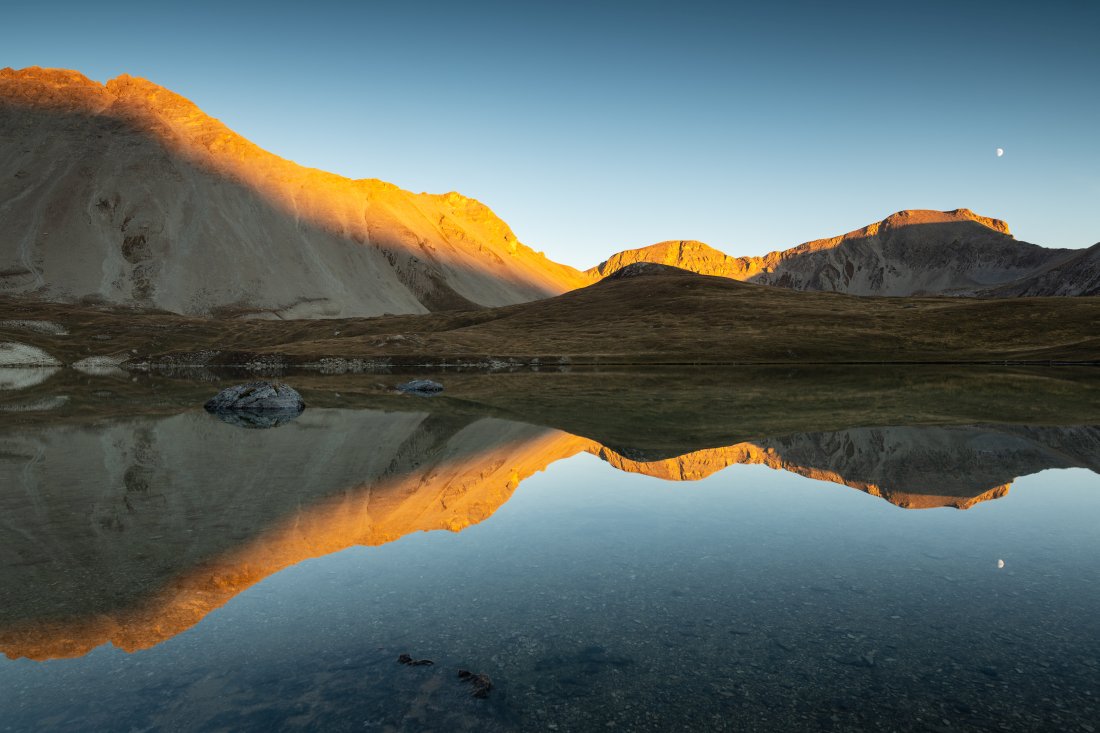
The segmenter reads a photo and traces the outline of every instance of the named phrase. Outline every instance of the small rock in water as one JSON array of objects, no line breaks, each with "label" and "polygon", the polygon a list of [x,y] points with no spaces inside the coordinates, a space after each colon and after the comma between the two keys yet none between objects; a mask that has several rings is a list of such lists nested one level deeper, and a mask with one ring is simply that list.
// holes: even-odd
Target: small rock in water
[{"label": "small rock in water", "polygon": [[404,653],[398,656],[397,662],[409,666],[429,666],[434,665],[434,661],[427,659],[413,659],[408,653]]},{"label": "small rock in water", "polygon": [[225,421],[242,427],[263,428],[276,427],[297,417],[306,407],[298,391],[286,385],[267,382],[252,382],[227,388],[204,404],[206,410],[217,415]]},{"label": "small rock in water", "polygon": [[441,392],[444,388],[442,384],[431,380],[421,379],[423,380],[413,380],[400,385],[396,388],[400,391],[415,394],[427,395],[434,394]]},{"label": "small rock in water", "polygon": [[467,670],[461,669],[457,672],[460,680],[471,683],[472,687],[471,695],[476,698],[486,698],[492,688],[492,682],[488,675],[481,673],[473,673]]}]

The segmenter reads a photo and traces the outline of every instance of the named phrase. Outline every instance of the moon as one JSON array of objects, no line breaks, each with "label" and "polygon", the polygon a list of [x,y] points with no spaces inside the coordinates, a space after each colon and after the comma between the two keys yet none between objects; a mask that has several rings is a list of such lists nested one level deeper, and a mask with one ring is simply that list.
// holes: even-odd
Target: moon
[{"label": "moon", "polygon": [[1001,158],[1004,154],[1004,149],[1002,148],[997,148],[996,151],[996,156]]}]

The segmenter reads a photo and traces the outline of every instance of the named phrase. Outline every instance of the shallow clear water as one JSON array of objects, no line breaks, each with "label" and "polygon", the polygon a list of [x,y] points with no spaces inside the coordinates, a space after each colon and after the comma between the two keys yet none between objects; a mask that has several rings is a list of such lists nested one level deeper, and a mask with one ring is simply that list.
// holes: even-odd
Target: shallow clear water
[{"label": "shallow clear water", "polygon": [[[1100,713],[1100,482],[1097,467],[1096,427],[1050,435],[989,428],[811,436],[769,444],[788,470],[761,465],[744,449],[676,464],[684,481],[661,480],[669,468],[624,459],[583,438],[519,423],[361,410],[307,410],[299,420],[271,430],[243,430],[201,413],[26,428],[0,440],[2,603],[0,681],[0,729],[337,730],[1092,730]],[[473,698],[458,669],[487,674],[494,685],[487,699]],[[973,505],[907,510],[889,502],[920,504],[915,485],[935,502]],[[430,667],[397,664],[401,653],[435,661]]]}]

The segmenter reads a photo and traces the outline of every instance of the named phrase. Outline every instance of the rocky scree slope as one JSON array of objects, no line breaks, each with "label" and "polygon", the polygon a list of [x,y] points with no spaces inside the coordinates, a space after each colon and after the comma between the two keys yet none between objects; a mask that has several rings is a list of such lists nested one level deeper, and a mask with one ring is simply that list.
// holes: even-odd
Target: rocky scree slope
[{"label": "rocky scree slope", "polygon": [[1059,261],[1039,272],[1012,283],[986,291],[980,294],[995,297],[1073,296],[1093,296],[1100,295],[1100,243],[1081,251],[1067,259]]}]

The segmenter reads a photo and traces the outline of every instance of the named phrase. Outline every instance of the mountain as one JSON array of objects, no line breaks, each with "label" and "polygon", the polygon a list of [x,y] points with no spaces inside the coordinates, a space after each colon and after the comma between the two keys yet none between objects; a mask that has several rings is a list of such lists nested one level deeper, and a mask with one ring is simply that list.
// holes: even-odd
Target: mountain
[{"label": "mountain", "polygon": [[[806,291],[828,291],[859,295],[902,296],[933,294],[993,294],[988,290],[1047,272],[1051,273],[1048,289],[1059,286],[1065,295],[1090,294],[1072,278],[1070,263],[1082,254],[1078,250],[1050,249],[1015,240],[1005,222],[978,215],[966,208],[946,212],[919,210],[898,212],[879,222],[840,236],[808,242],[787,250],[773,252],[761,257],[732,257],[697,241],[671,241],[618,253],[586,273],[594,277],[604,277],[636,262],[649,262],[673,266],[703,274]],[[1020,291],[1020,295],[1043,294]]]},{"label": "mountain", "polygon": [[1006,224],[968,211],[903,211],[862,229],[758,257],[731,257],[700,242],[674,241],[619,253],[585,273],[554,262],[519,242],[510,228],[485,205],[457,193],[415,194],[375,179],[352,180],[287,161],[247,141],[179,95],[143,79],[123,75],[101,85],[74,71],[33,68],[0,72],[0,295],[32,296],[40,300],[149,307],[182,314],[284,318],[356,317],[475,309],[529,302],[580,288],[636,262],[666,264],[699,273],[800,290],[834,291],[857,295],[967,294],[992,296],[1096,293],[1097,261],[1074,250],[1048,249],[1013,239]]},{"label": "mountain", "polygon": [[182,97],[145,80],[124,75],[101,85],[74,71],[34,68],[0,72],[0,294],[32,295],[45,300],[149,306],[178,313],[244,315],[291,318],[399,314],[511,304],[554,295],[591,282],[588,276],[553,262],[520,243],[508,226],[483,204],[458,194],[414,194],[378,180],[353,180],[301,166],[267,152],[238,135]]},{"label": "mountain", "polygon": [[597,266],[585,272],[595,278],[607,277],[631,265],[639,263],[649,263],[674,267],[699,274],[726,277],[738,280],[747,280],[749,276],[745,258],[732,257],[702,242],[691,240],[674,240],[654,244],[644,248],[625,250],[615,254]]}]

